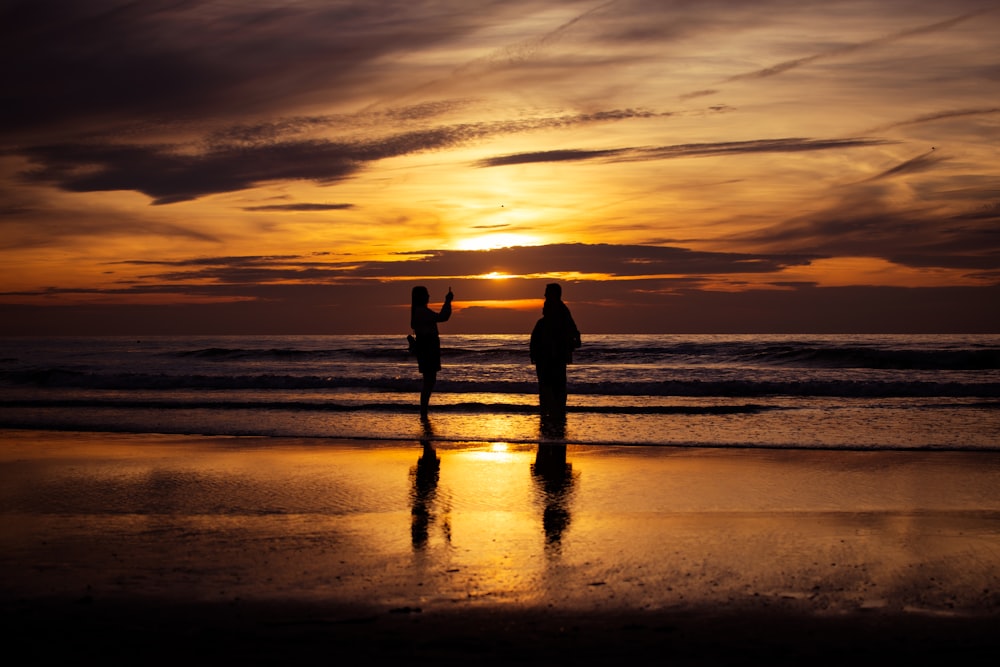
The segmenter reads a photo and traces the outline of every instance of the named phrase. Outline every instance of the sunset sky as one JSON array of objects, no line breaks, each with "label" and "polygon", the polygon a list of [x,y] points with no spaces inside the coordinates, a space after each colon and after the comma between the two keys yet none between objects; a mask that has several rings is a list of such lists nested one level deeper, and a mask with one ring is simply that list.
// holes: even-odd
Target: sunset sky
[{"label": "sunset sky", "polygon": [[424,283],[437,304],[451,285],[457,311],[443,332],[523,332],[538,317],[545,282],[559,281],[582,332],[1000,332],[1000,5],[994,0],[587,0],[305,0],[296,2],[165,0],[1,1],[0,28],[4,67],[0,130],[0,334],[407,333],[410,287]]}]

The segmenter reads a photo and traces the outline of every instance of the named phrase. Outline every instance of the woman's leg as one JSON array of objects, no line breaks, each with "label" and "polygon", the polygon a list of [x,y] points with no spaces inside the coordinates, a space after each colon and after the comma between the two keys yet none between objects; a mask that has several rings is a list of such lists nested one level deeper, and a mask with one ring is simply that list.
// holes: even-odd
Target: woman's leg
[{"label": "woman's leg", "polygon": [[430,397],[436,383],[436,372],[428,372],[423,374],[423,384],[420,397],[420,408],[422,417],[426,417],[428,414],[428,410]]}]

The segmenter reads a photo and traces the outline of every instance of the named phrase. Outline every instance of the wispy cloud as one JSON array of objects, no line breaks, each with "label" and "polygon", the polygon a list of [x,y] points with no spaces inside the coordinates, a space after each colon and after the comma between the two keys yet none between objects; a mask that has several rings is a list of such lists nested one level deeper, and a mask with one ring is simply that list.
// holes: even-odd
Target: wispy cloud
[{"label": "wispy cloud", "polygon": [[491,167],[544,162],[581,161],[596,159],[603,159],[619,156],[632,151],[636,149],[616,149],[598,150],[564,149],[562,150],[555,150],[537,151],[499,156],[478,161],[476,166],[485,167]]},{"label": "wispy cloud", "polygon": [[366,112],[427,90],[433,90],[446,84],[469,78],[476,78],[493,71],[519,65],[537,58],[544,49],[557,41],[577,24],[615,5],[619,4],[619,0],[610,0],[590,8],[562,23],[537,35],[506,44],[456,67],[446,76],[419,83],[365,108]]},{"label": "wispy cloud", "polygon": [[293,204],[265,205],[244,207],[243,210],[254,212],[312,212],[323,211],[346,210],[354,208],[353,204],[346,203],[332,204],[310,203],[297,203]]},{"label": "wispy cloud", "polygon": [[984,108],[946,110],[924,114],[872,128],[869,132],[884,132],[894,128],[931,123],[939,121],[959,119],[980,116],[986,116],[1000,113],[1000,107],[988,107]]},{"label": "wispy cloud", "polygon": [[[830,257],[862,257],[877,258],[909,267],[935,267],[961,269],[996,269],[1000,264],[1000,243],[995,230],[995,211],[988,207],[981,208],[982,217],[955,215],[928,204],[903,208],[893,204],[893,189],[875,184],[850,187],[838,202],[818,211],[794,217],[752,232],[735,235],[734,242],[742,246],[749,245],[763,249],[782,249],[789,252],[809,250]],[[889,173],[876,180],[889,179]],[[888,170],[896,174],[905,173],[898,170]]]},{"label": "wispy cloud", "polygon": [[149,239],[155,237],[177,243],[189,242],[214,245],[222,243],[222,237],[213,230],[205,229],[203,225],[148,219],[140,219],[111,210],[96,210],[87,215],[81,215],[77,212],[31,208],[18,211],[12,210],[7,218],[0,223],[0,250],[20,250],[44,248],[58,248],[75,253],[78,246],[84,248],[99,239],[106,242],[111,239],[128,237]]},{"label": "wispy cloud", "polygon": [[46,127],[82,128],[167,118],[246,117],[247,113],[282,114],[288,105],[320,99],[336,101],[341,91],[381,80],[373,75],[383,59],[447,42],[492,19],[482,8],[455,6],[453,10],[428,14],[423,4],[402,0],[336,3],[314,0],[291,3],[242,3],[162,0],[39,3],[32,0],[5,2],[0,19],[4,32],[0,53],[7,64],[4,93],[19,103],[0,105],[0,135]]},{"label": "wispy cloud", "polygon": [[744,141],[688,144],[654,147],[637,147],[597,150],[570,149],[530,152],[493,157],[476,162],[479,167],[491,167],[528,163],[597,160],[615,161],[654,160],[725,155],[816,151],[876,146],[894,142],[881,139],[855,138],[833,139],[782,138]]},{"label": "wispy cloud", "polygon": [[419,152],[453,147],[494,136],[650,117],[658,114],[648,110],[618,109],[596,112],[505,121],[448,125],[357,141],[301,140],[230,144],[213,143],[201,152],[192,152],[189,146],[163,145],[130,145],[98,143],[27,146],[19,151],[36,166],[23,174],[31,181],[55,185],[64,190],[75,192],[130,190],[140,192],[152,198],[154,204],[167,204],[191,200],[207,195],[248,189],[268,181],[297,180],[332,183],[355,175],[372,162]]},{"label": "wispy cloud", "polygon": [[761,79],[782,74],[786,72],[811,63],[885,45],[897,41],[911,37],[929,34],[948,29],[982,14],[988,10],[982,10],[967,13],[953,18],[904,30],[875,39],[857,43],[848,44],[815,54],[785,61],[772,66],[732,76],[724,81],[731,82],[753,79]]},{"label": "wispy cloud", "polygon": [[923,172],[934,168],[941,163],[946,161],[949,158],[939,155],[933,147],[932,149],[920,155],[902,162],[867,179],[866,182],[876,181],[899,175]]},{"label": "wispy cloud", "polygon": [[543,246],[505,248],[479,251],[429,250],[402,254],[399,261],[317,261],[315,257],[285,256],[221,257],[168,261],[135,260],[121,263],[139,266],[169,266],[173,270],[163,273],[151,273],[145,278],[155,281],[215,281],[225,283],[266,283],[292,281],[334,281],[346,279],[370,279],[381,280],[432,276],[461,278],[495,272],[511,275],[546,275],[565,274],[644,278],[651,276],[696,276],[726,274],[763,274],[781,271],[787,267],[806,265],[820,256],[813,254],[780,254],[701,252],[675,247],[598,244],[556,244]]},{"label": "wispy cloud", "polygon": [[[419,265],[431,275],[477,275],[494,271],[518,275],[556,273],[588,273],[615,276],[630,276],[773,272],[788,266],[807,264],[817,257],[811,254],[763,254],[700,252],[674,247],[600,244],[555,244],[542,246],[505,248],[483,251],[432,250],[407,254],[419,257]],[[385,275],[400,270],[408,272],[410,261],[360,264],[357,271]]]}]

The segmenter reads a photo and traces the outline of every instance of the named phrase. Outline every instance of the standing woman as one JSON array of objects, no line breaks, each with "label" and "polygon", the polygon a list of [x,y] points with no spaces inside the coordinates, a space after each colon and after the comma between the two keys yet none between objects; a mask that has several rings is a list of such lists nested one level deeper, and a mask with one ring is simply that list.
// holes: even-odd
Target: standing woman
[{"label": "standing woman", "polygon": [[423,286],[414,286],[411,295],[411,327],[415,336],[414,349],[417,357],[419,370],[423,377],[423,383],[420,398],[420,409],[422,419],[427,417],[430,397],[435,385],[437,373],[441,368],[441,351],[437,323],[446,321],[451,317],[453,294],[450,287],[440,312],[436,313],[428,307],[430,297],[427,288]]}]

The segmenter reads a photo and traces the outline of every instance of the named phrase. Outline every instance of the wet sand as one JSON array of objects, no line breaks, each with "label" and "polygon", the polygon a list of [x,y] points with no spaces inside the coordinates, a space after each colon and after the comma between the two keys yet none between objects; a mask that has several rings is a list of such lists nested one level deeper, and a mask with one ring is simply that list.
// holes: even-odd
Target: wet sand
[{"label": "wet sand", "polygon": [[451,664],[614,660],[683,664],[815,662],[821,664],[962,661],[1000,649],[1000,454],[977,452],[892,452],[772,451],[415,442],[411,443],[8,431],[0,433],[0,587],[5,635],[37,660],[95,658],[105,662],[296,663],[360,656]]}]

